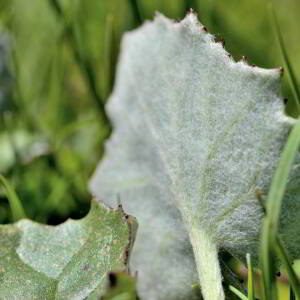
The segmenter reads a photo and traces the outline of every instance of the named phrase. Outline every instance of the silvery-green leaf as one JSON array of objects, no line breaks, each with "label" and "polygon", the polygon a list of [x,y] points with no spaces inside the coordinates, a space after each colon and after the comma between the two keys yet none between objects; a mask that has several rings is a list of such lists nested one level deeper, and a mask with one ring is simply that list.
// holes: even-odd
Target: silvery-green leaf
[{"label": "silvery-green leaf", "polygon": [[[284,115],[284,104],[279,95],[281,69],[268,70],[249,66],[243,61],[235,62],[223,48],[198,22],[195,15],[189,14],[182,22],[176,23],[160,15],[152,22],[147,22],[139,29],[127,34],[123,40],[115,87],[107,107],[108,112],[114,126],[114,132],[106,146],[106,154],[91,180],[90,187],[93,193],[113,205],[118,194],[126,210],[137,217],[140,225],[130,267],[139,273],[138,290],[143,299],[192,299],[194,294],[192,286],[199,274],[202,293],[207,300],[224,298],[217,255],[218,249],[225,249],[235,256],[244,259],[247,252],[252,254],[253,262],[257,261],[259,234],[263,211],[256,194],[267,192],[283,146],[294,121]],[[295,201],[297,193],[294,189],[285,199],[281,228],[283,240],[294,257],[300,254],[300,233],[296,232],[292,222],[299,217],[300,201]],[[296,163],[290,185],[298,186],[299,179],[296,175],[300,166]]]},{"label": "silvery-green leaf", "polygon": [[58,226],[47,226],[27,220],[21,220],[13,225],[0,225],[0,300],[23,299],[97,299],[105,291],[107,283],[107,272],[113,270],[123,270],[127,269],[128,256],[134,237],[136,226],[135,219],[126,215],[121,209],[113,210],[93,201],[90,213],[84,218],[80,220],[70,220]]}]

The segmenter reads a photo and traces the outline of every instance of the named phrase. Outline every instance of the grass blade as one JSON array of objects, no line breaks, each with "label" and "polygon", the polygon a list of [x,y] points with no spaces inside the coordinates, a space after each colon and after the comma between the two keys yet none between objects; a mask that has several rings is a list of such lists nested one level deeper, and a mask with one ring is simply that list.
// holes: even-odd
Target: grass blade
[{"label": "grass blade", "polygon": [[276,241],[276,251],[278,256],[283,263],[287,271],[288,275],[289,281],[293,289],[293,291],[296,295],[298,300],[299,298],[300,300],[300,283],[298,278],[292,266],[292,262],[290,261],[284,248],[279,238],[277,238]]},{"label": "grass blade", "polygon": [[58,1],[56,0],[49,0],[50,6],[52,7],[56,14],[61,20],[64,26],[67,39],[71,48],[73,52],[74,58],[83,73],[92,96],[97,106],[102,119],[108,124],[110,124],[109,120],[106,114],[104,106],[104,102],[97,88],[97,80],[91,62],[84,56],[80,50],[73,26],[69,24],[63,11]]},{"label": "grass blade", "polygon": [[105,34],[104,49],[104,58],[105,56],[103,71],[103,99],[107,99],[113,88],[115,63],[116,62],[115,55],[115,46],[114,48],[115,40],[114,19],[113,15],[109,14],[106,19]]},{"label": "grass blade", "polygon": [[246,256],[248,271],[248,300],[255,300],[254,291],[253,273],[253,270],[251,262],[251,257],[249,253],[248,252]]},{"label": "grass blade", "polygon": [[280,159],[279,164],[272,182],[267,201],[267,215],[264,220],[261,242],[261,260],[263,271],[263,275],[265,298],[269,300],[276,299],[276,285],[274,276],[275,272],[274,268],[275,264],[274,258],[277,241],[277,232],[282,201],[288,179],[288,175],[299,147],[300,141],[300,122],[297,122],[291,132]]},{"label": "grass blade", "polygon": [[63,13],[63,12],[60,5],[57,0],[49,0],[51,5],[52,5],[52,6],[56,11],[58,15],[62,15]]},{"label": "grass blade", "polygon": [[291,286],[289,286],[289,300],[296,300],[296,297]]},{"label": "grass blade", "polygon": [[248,299],[244,294],[234,287],[230,285],[229,288],[230,292],[231,291],[242,300],[248,300]]},{"label": "grass blade", "polygon": [[141,15],[140,8],[138,2],[138,0],[129,0],[130,7],[132,11],[133,15],[135,19],[135,22],[137,26],[142,24],[143,20]]},{"label": "grass blade", "polygon": [[8,199],[12,213],[12,217],[14,222],[27,217],[26,216],[24,209],[20,200],[12,187],[8,181],[0,174],[0,183],[5,187],[6,191],[6,195]]},{"label": "grass blade", "polygon": [[273,22],[274,26],[274,28],[277,38],[279,46],[282,56],[284,63],[286,66],[288,72],[287,72],[289,77],[292,90],[294,95],[298,113],[300,113],[300,91],[297,82],[296,76],[289,59],[285,46],[283,38],[278,21],[275,11],[271,2],[269,7]]}]

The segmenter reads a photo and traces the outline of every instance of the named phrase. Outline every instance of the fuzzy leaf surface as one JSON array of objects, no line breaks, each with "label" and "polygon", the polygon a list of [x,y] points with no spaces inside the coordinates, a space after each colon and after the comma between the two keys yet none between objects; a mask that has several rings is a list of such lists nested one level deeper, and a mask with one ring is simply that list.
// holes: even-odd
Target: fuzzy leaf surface
[{"label": "fuzzy leaf surface", "polygon": [[113,210],[93,201],[91,210],[87,216],[80,220],[69,220],[59,226],[46,226],[27,220],[22,220],[12,225],[0,225],[0,299],[97,299],[105,291],[107,283],[107,272],[113,270],[127,270],[128,255],[133,239],[136,226],[135,219],[131,217],[125,218],[125,213],[121,209]]},{"label": "fuzzy leaf surface", "polygon": [[[256,194],[266,195],[283,146],[295,121],[284,115],[284,105],[280,95],[280,69],[269,70],[250,66],[243,61],[235,62],[219,43],[199,24],[195,15],[189,14],[182,22],[176,23],[160,15],[152,22],[147,22],[140,28],[124,36],[114,91],[106,107],[115,129],[106,146],[106,154],[97,169],[90,183],[91,192],[114,206],[119,195],[126,211],[138,218],[139,230],[131,261],[132,270],[139,270],[138,292],[145,299],[191,299],[198,296],[192,286],[198,279],[192,245],[205,266],[205,255],[201,256],[201,239],[195,242],[193,237],[199,232],[209,240],[209,245],[215,245],[217,250],[225,249],[236,257],[244,259],[247,252],[251,254],[254,264],[258,257],[258,243],[263,210]],[[300,256],[300,239],[299,226],[295,229],[294,222],[299,217],[300,204],[298,200],[299,172],[299,158],[297,158],[289,183],[288,192],[284,200],[280,227],[283,240],[292,256]],[[197,267],[200,277],[208,271]]]}]

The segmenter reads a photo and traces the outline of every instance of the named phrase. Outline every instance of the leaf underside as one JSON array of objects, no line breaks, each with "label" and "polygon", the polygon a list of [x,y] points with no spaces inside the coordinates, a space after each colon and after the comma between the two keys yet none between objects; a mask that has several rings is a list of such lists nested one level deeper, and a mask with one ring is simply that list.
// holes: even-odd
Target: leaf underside
[{"label": "leaf underside", "polygon": [[[264,210],[257,198],[258,193],[264,198],[267,192],[283,146],[295,121],[284,115],[284,105],[280,95],[280,69],[267,70],[247,65],[244,61],[234,62],[230,56],[198,22],[195,14],[189,14],[182,22],[176,23],[160,15],[152,22],[146,22],[142,27],[125,35],[118,67],[115,87],[106,109],[115,129],[106,146],[106,153],[90,183],[91,191],[110,205],[116,205],[116,199],[119,194],[125,210],[138,218],[139,230],[131,261],[131,268],[139,273],[138,290],[143,299],[192,299],[197,297],[193,284],[198,281],[196,265],[191,244],[195,245],[190,232],[201,232],[218,249],[222,248],[244,261],[246,253],[250,253],[253,263],[257,265],[259,233]],[[299,256],[300,238],[299,227],[295,228],[294,223],[300,216],[300,204],[298,200],[299,172],[299,156],[292,171],[283,205],[280,228],[282,239],[293,258]],[[206,274],[209,268],[200,271],[197,261],[199,275]],[[196,248],[201,252],[201,239]],[[206,259],[197,253],[200,261]]]},{"label": "leaf underside", "polygon": [[134,236],[136,224],[133,218],[125,215],[121,209],[113,210],[93,201],[91,210],[87,216],[80,220],[69,220],[59,226],[46,226],[27,220],[22,220],[12,225],[0,225],[0,299],[98,299],[106,289],[107,281],[107,272],[113,270],[127,270],[128,255]]}]

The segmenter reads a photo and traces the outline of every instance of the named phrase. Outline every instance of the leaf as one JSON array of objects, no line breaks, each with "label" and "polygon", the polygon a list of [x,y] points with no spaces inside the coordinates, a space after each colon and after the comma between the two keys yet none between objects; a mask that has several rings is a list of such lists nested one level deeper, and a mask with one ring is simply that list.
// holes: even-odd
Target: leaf
[{"label": "leaf", "polygon": [[[106,154],[96,171],[90,183],[91,191],[111,205],[115,205],[115,195],[119,194],[125,209],[139,220],[139,230],[131,261],[131,268],[139,273],[138,292],[143,299],[191,299],[195,296],[192,286],[197,280],[197,270],[204,299],[225,299],[221,283],[222,278],[218,261],[218,251],[223,248],[236,257],[245,260],[246,253],[250,253],[254,266],[258,261],[258,245],[263,209],[257,198],[257,193],[266,195],[283,146],[295,120],[284,115],[284,105],[280,95],[280,85],[281,69],[268,70],[250,66],[243,61],[234,62],[230,56],[198,22],[195,14],[189,14],[182,22],[176,23],[160,15],[152,22],[147,22],[139,29],[127,34],[123,40],[122,51],[118,68],[115,87],[107,108],[115,130],[106,147]],[[293,258],[299,256],[300,238],[299,227],[295,229],[294,222],[300,215],[300,201],[296,201],[299,191],[299,156],[293,168],[283,205],[280,228],[282,240]]]},{"label": "leaf", "polygon": [[129,252],[131,248],[136,228],[135,219],[124,214],[122,209],[112,210],[93,201],[90,213],[84,218],[80,220],[69,220],[58,226],[46,226],[27,220],[23,220],[11,225],[0,225],[0,299],[93,299],[96,295],[100,296],[105,290],[107,282],[106,272],[113,270],[126,270]]}]

